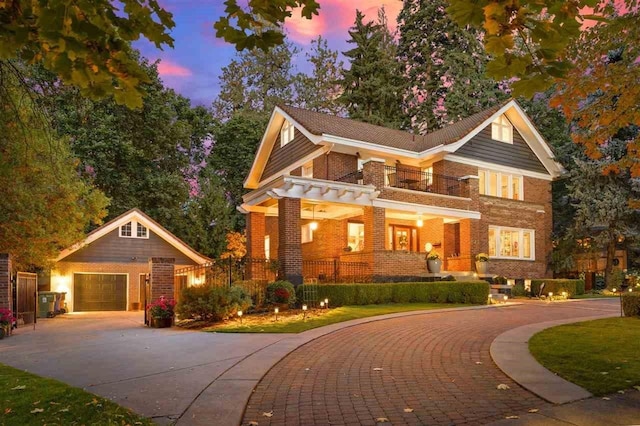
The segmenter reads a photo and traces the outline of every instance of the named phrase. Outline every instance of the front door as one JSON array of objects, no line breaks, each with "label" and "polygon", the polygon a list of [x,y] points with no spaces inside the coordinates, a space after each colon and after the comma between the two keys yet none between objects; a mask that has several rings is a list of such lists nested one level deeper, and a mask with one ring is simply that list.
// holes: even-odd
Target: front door
[{"label": "front door", "polygon": [[392,225],[390,228],[392,236],[392,250],[401,251],[418,251],[419,243],[418,238],[417,229],[412,227],[406,226],[396,225]]}]

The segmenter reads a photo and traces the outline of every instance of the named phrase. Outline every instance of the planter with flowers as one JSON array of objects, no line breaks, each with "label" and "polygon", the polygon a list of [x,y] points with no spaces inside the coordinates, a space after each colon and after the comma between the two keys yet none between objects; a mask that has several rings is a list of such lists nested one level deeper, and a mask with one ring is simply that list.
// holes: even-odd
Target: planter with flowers
[{"label": "planter with flowers", "polygon": [[149,324],[151,328],[166,328],[172,326],[174,315],[174,309],[177,301],[166,299],[163,295],[159,299],[147,305],[148,314],[150,319]]},{"label": "planter with flowers", "polygon": [[476,260],[475,264],[476,268],[478,274],[482,275],[488,273],[488,264],[489,258],[488,254],[484,253],[478,253],[476,256]]},{"label": "planter with flowers", "polygon": [[431,273],[433,273],[437,274],[441,272],[441,268],[442,262],[438,253],[432,253],[427,256],[427,262],[428,268]]},{"label": "planter with flowers", "polygon": [[268,285],[266,291],[266,298],[268,303],[279,308],[279,309],[284,310],[296,303],[296,294],[295,289],[291,283],[287,281],[276,281]]},{"label": "planter with flowers", "polygon": [[3,308],[0,311],[0,339],[10,335],[11,327],[14,321],[14,318],[11,310]]}]

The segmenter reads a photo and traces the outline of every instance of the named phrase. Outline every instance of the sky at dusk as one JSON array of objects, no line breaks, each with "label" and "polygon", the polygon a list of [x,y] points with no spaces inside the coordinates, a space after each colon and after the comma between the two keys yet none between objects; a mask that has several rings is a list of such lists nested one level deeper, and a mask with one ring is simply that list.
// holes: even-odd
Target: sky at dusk
[{"label": "sky at dusk", "polygon": [[[235,47],[215,37],[213,24],[224,11],[223,0],[161,0],[161,5],[173,14],[176,25],[171,34],[175,41],[174,48],[161,51],[145,40],[137,42],[135,46],[151,61],[160,60],[159,71],[164,83],[181,94],[191,99],[193,104],[209,106],[219,92],[219,78],[221,71],[235,56]],[[369,19],[375,19],[378,7],[385,6],[391,27],[395,28],[395,19],[402,6],[401,0],[321,0],[320,16],[315,16],[311,21],[300,17],[300,11],[294,11],[294,17],[286,23],[287,38],[298,46],[302,51],[295,63],[300,71],[306,71],[304,54],[311,41],[320,34],[327,39],[330,48],[341,52],[347,50],[348,29],[352,26],[355,16],[355,10],[359,8]]]}]

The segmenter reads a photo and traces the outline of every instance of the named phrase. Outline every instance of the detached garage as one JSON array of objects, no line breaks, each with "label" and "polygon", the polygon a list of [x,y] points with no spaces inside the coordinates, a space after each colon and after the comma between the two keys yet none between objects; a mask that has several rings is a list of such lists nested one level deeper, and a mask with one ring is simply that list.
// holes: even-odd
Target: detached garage
[{"label": "detached garage", "polygon": [[175,267],[180,268],[202,264],[211,260],[194,250],[138,209],[133,209],[114,219],[87,235],[85,240],[61,252],[50,275],[49,290],[59,292],[65,292],[68,312],[95,311],[123,311],[144,309],[144,285],[146,276],[149,272],[149,257],[175,258]]}]

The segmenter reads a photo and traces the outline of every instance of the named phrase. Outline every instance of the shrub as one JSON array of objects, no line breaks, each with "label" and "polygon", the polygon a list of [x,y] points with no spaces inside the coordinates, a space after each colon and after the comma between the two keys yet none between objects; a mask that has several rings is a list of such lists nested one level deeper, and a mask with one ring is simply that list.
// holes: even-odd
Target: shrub
[{"label": "shrub", "polygon": [[[490,290],[490,284],[484,281],[462,281],[450,282],[387,283],[355,284],[325,284],[317,286],[317,293],[318,301],[328,297],[331,306],[378,304],[389,303],[455,303],[486,304]],[[302,299],[304,285],[298,287],[298,297]]]},{"label": "shrub", "polygon": [[623,311],[625,316],[629,317],[636,316],[640,316],[640,293],[626,293],[622,295],[622,305]]},{"label": "shrub", "polygon": [[532,294],[537,295],[539,292],[540,286],[544,281],[545,285],[543,292],[547,294],[552,291],[554,295],[561,295],[562,292],[567,292],[568,296],[566,297],[570,298],[576,295],[582,295],[585,291],[585,284],[583,280],[573,279],[536,279],[531,281],[531,288]]},{"label": "shrub", "polygon": [[525,296],[526,294],[525,286],[524,285],[524,281],[517,280],[515,284],[512,289],[512,296]]},{"label": "shrub", "polygon": [[252,304],[251,297],[239,286],[225,287],[203,285],[183,288],[180,300],[176,307],[176,311],[182,319],[199,319],[207,321],[220,321],[236,314],[238,310],[247,310]]},{"label": "shrub", "polygon": [[504,276],[497,276],[493,278],[493,282],[498,285],[506,285],[508,282],[507,278]]},{"label": "shrub", "polygon": [[266,299],[268,303],[273,304],[284,304],[291,305],[295,304],[296,298],[296,290],[290,282],[286,281],[277,281],[267,285],[266,294]]},{"label": "shrub", "polygon": [[266,294],[266,288],[267,284],[266,281],[256,280],[244,280],[242,281],[237,281],[232,285],[240,287],[250,296],[253,302],[253,306],[257,308],[263,306],[265,302]]}]

